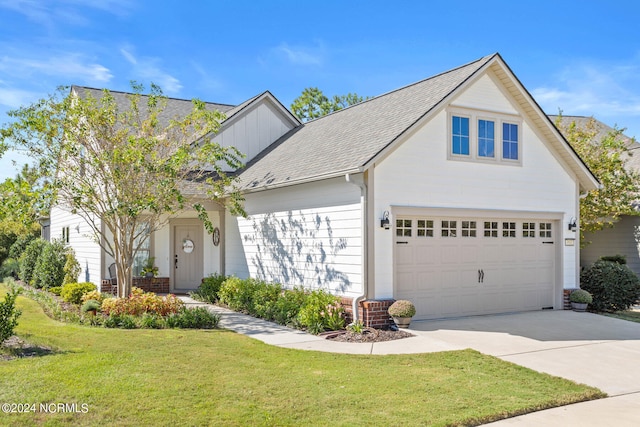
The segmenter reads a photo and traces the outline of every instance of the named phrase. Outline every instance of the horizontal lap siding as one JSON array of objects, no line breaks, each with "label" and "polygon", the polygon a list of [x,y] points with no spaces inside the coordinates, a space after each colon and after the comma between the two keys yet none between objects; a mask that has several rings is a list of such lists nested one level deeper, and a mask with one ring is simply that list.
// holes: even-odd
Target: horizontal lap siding
[{"label": "horizontal lap siding", "polygon": [[[247,271],[251,277],[279,283],[290,287],[300,285],[310,288],[320,288],[342,295],[358,295],[362,288],[362,264],[361,211],[358,188],[343,181],[317,183],[286,189],[268,191],[247,197],[248,218],[234,218],[237,230],[232,227],[228,231],[229,239],[236,233],[241,249],[232,241],[228,241],[229,255],[237,256],[242,254]],[[242,270],[243,264],[229,258],[227,265]]]},{"label": "horizontal lap siding", "polygon": [[53,207],[51,211],[51,239],[60,239],[62,236],[62,229],[68,226],[70,232],[68,244],[74,251],[81,268],[81,273],[77,280],[81,282],[88,281],[93,283],[99,285],[103,277],[101,271],[101,248],[93,238],[93,233],[88,224],[81,217],[72,214],[58,207]]}]

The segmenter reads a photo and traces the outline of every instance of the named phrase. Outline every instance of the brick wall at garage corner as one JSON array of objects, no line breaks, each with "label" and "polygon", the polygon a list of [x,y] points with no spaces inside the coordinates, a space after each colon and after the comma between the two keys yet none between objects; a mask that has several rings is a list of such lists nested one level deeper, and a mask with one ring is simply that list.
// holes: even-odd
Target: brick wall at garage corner
[{"label": "brick wall at garage corner", "polygon": [[578,288],[568,288],[563,290],[563,308],[566,310],[570,310],[572,309],[570,300],[569,299],[570,295],[573,291],[577,289]]},{"label": "brick wall at garage corner", "polygon": [[[396,300],[392,299],[382,299],[380,300],[364,300],[359,302],[358,307],[358,314],[364,325],[368,327],[379,328],[385,328],[391,326],[393,322],[387,311],[389,307]],[[342,297],[341,303],[345,310],[346,323],[348,324],[353,321],[353,298]]]}]

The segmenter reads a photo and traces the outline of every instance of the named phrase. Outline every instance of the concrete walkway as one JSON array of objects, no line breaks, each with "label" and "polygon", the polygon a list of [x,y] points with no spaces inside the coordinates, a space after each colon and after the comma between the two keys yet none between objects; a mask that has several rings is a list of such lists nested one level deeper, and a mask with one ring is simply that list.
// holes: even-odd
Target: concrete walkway
[{"label": "concrete walkway", "polygon": [[[497,422],[490,425],[555,426],[600,426],[604,425],[627,426],[640,426],[640,324],[588,313],[577,313],[570,311],[543,311],[490,316],[483,316],[437,321],[413,321],[410,330],[415,337],[381,343],[344,343],[332,341],[208,304],[210,310],[221,314],[220,326],[276,346],[298,349],[342,353],[383,355],[392,354],[424,353],[471,348],[486,354],[536,370],[599,388],[608,394],[608,398],[538,412]],[[188,305],[204,305],[186,297],[181,297]]]}]

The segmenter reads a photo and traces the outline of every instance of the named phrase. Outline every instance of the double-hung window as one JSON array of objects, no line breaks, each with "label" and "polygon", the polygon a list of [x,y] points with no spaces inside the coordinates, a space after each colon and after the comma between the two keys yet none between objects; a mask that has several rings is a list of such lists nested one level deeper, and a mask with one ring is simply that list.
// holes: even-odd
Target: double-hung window
[{"label": "double-hung window", "polygon": [[469,140],[470,136],[469,131],[469,117],[455,116],[455,114],[452,118],[452,153],[455,155],[469,155]]},{"label": "double-hung window", "polygon": [[494,122],[489,120],[479,119],[478,122],[478,157],[492,158],[495,156],[494,151],[495,142],[494,131]]},{"label": "double-hung window", "polygon": [[476,161],[486,163],[521,164],[522,160],[521,122],[516,116],[505,114],[485,112],[456,108],[452,108],[449,114],[448,134],[449,138],[448,159],[453,160]]},{"label": "double-hung window", "polygon": [[502,155],[503,159],[515,160],[519,160],[518,153],[518,125],[513,123],[503,123],[502,139],[503,143]]}]

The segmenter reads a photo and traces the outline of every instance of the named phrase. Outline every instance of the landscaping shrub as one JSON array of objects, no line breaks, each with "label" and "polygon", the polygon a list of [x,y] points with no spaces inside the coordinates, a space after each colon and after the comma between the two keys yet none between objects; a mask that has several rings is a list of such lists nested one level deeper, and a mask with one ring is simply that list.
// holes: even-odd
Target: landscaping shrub
[{"label": "landscaping shrub", "polygon": [[19,259],[22,254],[30,243],[38,237],[32,234],[26,234],[24,235],[18,236],[14,243],[10,247],[8,254],[10,258]]},{"label": "landscaping shrub", "polygon": [[58,296],[60,296],[62,290],[62,286],[55,286],[57,287],[52,287],[48,289],[48,292],[52,293]]},{"label": "landscaping shrub", "polygon": [[101,292],[97,290],[93,290],[84,294],[81,298],[81,302],[85,302],[89,300],[97,300],[101,305],[103,301],[107,298],[113,298],[113,296],[109,294],[105,293],[101,293]]},{"label": "landscaping shrub", "polygon": [[191,293],[191,295],[194,299],[205,302],[215,304],[218,300],[218,293],[223,283],[227,278],[227,276],[221,275],[216,273],[208,277],[204,278],[201,284],[197,290]]},{"label": "landscaping shrub", "polygon": [[222,285],[218,294],[220,302],[233,310],[252,314],[253,310],[254,294],[259,283],[254,279],[242,279],[235,277],[229,277]]},{"label": "landscaping shrub", "polygon": [[[311,333],[317,334],[326,330],[334,330],[344,328],[343,310],[339,302],[339,298],[322,290],[314,290],[308,296],[298,315],[299,323]],[[342,317],[342,322],[339,321]]]},{"label": "landscaping shrub", "polygon": [[41,239],[33,239],[26,247],[19,259],[20,265],[20,279],[26,283],[31,284],[35,267],[38,259],[40,256],[47,242]]},{"label": "landscaping shrub", "polygon": [[63,280],[63,284],[72,283],[77,282],[81,272],[81,267],[75,256],[75,251],[71,248],[66,248],[65,255],[65,262],[63,268],[64,277]]},{"label": "landscaping shrub", "polygon": [[125,314],[115,314],[111,315],[104,320],[103,325],[104,327],[111,328],[136,329],[137,325],[136,319],[133,315]]},{"label": "landscaping shrub", "polygon": [[140,316],[146,313],[156,314],[163,317],[177,312],[184,303],[174,295],[169,295],[165,297],[157,296],[154,292],[141,293],[132,290],[132,294],[127,298],[107,298],[102,301],[102,312],[108,315],[116,315],[127,314],[135,316]]},{"label": "landscaping shrub", "polygon": [[87,293],[96,290],[96,286],[92,283],[88,282],[83,282],[81,283],[73,283],[65,284],[62,288],[61,294],[60,294],[64,301],[78,305],[82,303],[82,296]]},{"label": "landscaping shrub", "polygon": [[209,329],[216,328],[220,319],[220,315],[210,312],[206,307],[200,307],[190,308],[182,307],[178,312],[167,317],[165,322],[166,322],[167,327],[174,328]]},{"label": "landscaping shrub", "polygon": [[308,293],[301,287],[294,287],[296,288],[286,290],[276,302],[276,307],[274,321],[280,324],[298,328],[302,327],[301,326],[298,319],[298,315],[308,296]]},{"label": "landscaping shrub", "polygon": [[50,243],[48,241],[43,247],[41,255],[38,258],[33,272],[32,283],[34,287],[47,289],[51,287],[63,285],[64,275],[64,268],[66,260],[66,249],[62,240],[55,240]]},{"label": "landscaping shrub", "polygon": [[625,310],[637,302],[640,297],[640,280],[637,276],[627,265],[609,261],[599,260],[581,274],[581,288],[591,293],[593,300],[591,308],[596,311],[604,311],[611,312]]},{"label": "landscaping shrub", "polygon": [[14,290],[5,294],[4,300],[0,304],[0,344],[10,337],[14,334],[14,328],[18,325],[17,318],[21,315],[21,311],[15,308],[15,301],[19,293],[19,290]]},{"label": "landscaping shrub", "polygon": [[19,277],[20,265],[19,261],[15,259],[10,257],[5,259],[0,266],[0,278],[11,277],[15,279]]},{"label": "landscaping shrub", "polygon": [[144,313],[139,319],[139,324],[140,328],[151,329],[161,329],[165,327],[165,322],[164,318],[156,314],[150,313]]},{"label": "landscaping shrub", "polygon": [[81,309],[82,312],[85,313],[89,311],[96,311],[100,310],[101,306],[101,303],[96,300],[89,299],[82,304]]},{"label": "landscaping shrub", "polygon": [[253,297],[252,311],[251,314],[257,317],[272,321],[275,320],[278,308],[277,305],[277,301],[282,297],[282,288],[280,284],[273,283],[259,282],[256,287]]},{"label": "landscaping shrub", "polygon": [[603,256],[599,259],[605,261],[615,262],[619,264],[627,264],[626,256],[619,254],[615,254],[617,255]]}]

